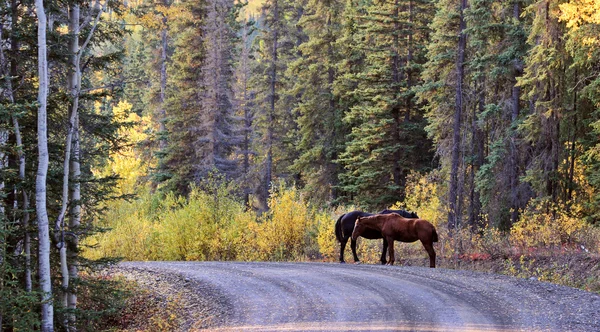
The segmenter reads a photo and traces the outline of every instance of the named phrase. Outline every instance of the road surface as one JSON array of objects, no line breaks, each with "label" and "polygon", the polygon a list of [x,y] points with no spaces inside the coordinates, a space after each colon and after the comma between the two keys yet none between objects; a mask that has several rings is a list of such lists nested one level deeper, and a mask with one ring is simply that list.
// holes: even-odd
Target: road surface
[{"label": "road surface", "polygon": [[204,297],[211,298],[219,304],[222,315],[210,330],[221,331],[600,331],[600,295],[575,289],[542,282],[476,272],[412,267],[314,263],[173,262],[130,262],[121,264],[125,268],[141,269],[158,274],[177,274],[204,286],[197,290]]}]

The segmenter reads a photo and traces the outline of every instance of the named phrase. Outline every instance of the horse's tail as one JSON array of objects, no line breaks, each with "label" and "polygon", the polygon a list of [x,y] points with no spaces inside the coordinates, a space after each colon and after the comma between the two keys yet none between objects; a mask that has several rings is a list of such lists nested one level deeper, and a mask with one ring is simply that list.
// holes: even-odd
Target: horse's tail
[{"label": "horse's tail", "polygon": [[335,235],[339,243],[340,242],[341,244],[343,237],[342,230],[342,226],[341,221],[345,214],[342,214],[338,219],[336,222],[335,227]]},{"label": "horse's tail", "polygon": [[438,242],[439,238],[438,239],[438,235],[435,228],[433,228],[432,233],[433,237],[432,235],[432,241],[434,242]]}]

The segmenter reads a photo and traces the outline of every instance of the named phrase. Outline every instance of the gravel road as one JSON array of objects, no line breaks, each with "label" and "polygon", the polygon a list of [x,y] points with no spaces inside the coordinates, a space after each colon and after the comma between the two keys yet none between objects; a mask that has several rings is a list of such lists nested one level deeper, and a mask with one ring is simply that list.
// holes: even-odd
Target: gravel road
[{"label": "gravel road", "polygon": [[130,262],[121,264],[121,268],[157,275],[178,276],[176,280],[192,281],[195,286],[185,286],[198,295],[210,306],[211,324],[207,329],[220,331],[600,331],[600,295],[575,289],[537,281],[476,272],[412,267],[313,263],[169,262]]}]

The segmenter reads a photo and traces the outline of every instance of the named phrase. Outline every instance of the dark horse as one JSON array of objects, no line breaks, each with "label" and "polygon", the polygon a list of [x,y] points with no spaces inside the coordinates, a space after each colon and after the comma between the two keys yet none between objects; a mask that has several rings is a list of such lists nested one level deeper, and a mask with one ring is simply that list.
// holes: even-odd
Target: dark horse
[{"label": "dark horse", "polygon": [[[344,253],[345,247],[351,235],[354,228],[355,222],[358,217],[365,217],[375,215],[370,213],[359,211],[352,211],[339,217],[335,225],[335,234],[338,241],[341,245],[340,252],[340,263],[345,263],[344,258]],[[416,213],[403,210],[386,210],[379,212],[379,214],[383,214],[396,213],[407,218],[419,218]],[[367,229],[361,236],[368,239],[378,239],[382,238],[381,232],[375,230]],[[386,252],[388,244],[384,237],[381,259],[382,264],[386,264]],[[351,248],[355,262],[360,262],[356,252],[356,239],[351,239]]]},{"label": "dark horse", "polygon": [[351,239],[354,240],[365,233],[374,230],[380,231],[389,246],[389,260],[386,265],[393,265],[395,260],[394,251],[394,240],[404,242],[413,242],[420,240],[429,255],[431,268],[435,268],[435,260],[436,254],[433,248],[433,242],[438,242],[438,236],[434,226],[426,220],[422,219],[411,219],[405,218],[398,214],[393,213],[391,214],[367,216],[357,218]]}]

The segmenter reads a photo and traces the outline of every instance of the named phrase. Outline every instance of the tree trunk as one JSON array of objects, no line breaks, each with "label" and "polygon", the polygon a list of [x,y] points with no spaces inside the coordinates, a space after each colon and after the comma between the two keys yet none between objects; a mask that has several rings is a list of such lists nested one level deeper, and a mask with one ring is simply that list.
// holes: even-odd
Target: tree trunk
[{"label": "tree trunk", "polygon": [[[26,292],[32,291],[31,268],[30,235],[28,230],[30,217],[29,212],[29,198],[25,188],[21,187],[22,205],[22,214],[21,225],[24,231],[23,248],[25,261],[24,282]],[[24,186],[26,162],[23,147],[22,137],[20,127],[19,120],[14,114],[11,116],[16,143],[16,148],[19,161],[19,179],[22,186]],[[6,89],[5,87],[6,96],[10,104],[15,104],[15,100],[13,88],[12,79],[17,76],[17,62],[13,59],[7,59],[4,53],[4,49],[0,49],[0,61],[4,64],[10,61],[8,73],[4,75],[5,79]],[[13,26],[12,22],[16,22],[18,18],[17,5],[16,0],[11,0],[11,16],[9,22],[12,32]],[[17,54],[19,48],[17,35],[13,31],[10,36],[10,46],[12,54]],[[17,189],[15,189],[15,194],[14,209],[18,210]],[[0,133],[0,146],[5,143],[2,137],[2,133]],[[0,213],[4,213],[1,204],[0,206]],[[2,29],[0,27],[0,40],[2,39],[1,35]],[[4,185],[0,182],[0,188]],[[0,155],[0,160],[4,159]]]},{"label": "tree trunk", "polygon": [[464,19],[464,12],[467,7],[467,0],[461,0],[460,15],[460,26],[458,46],[458,54],[456,63],[457,71],[456,87],[455,106],[455,110],[453,120],[453,132],[452,155],[450,180],[449,197],[448,226],[450,230],[458,226],[460,211],[457,210],[458,182],[458,176],[460,159],[460,137],[461,121],[463,105],[463,88],[464,66],[466,42],[467,36],[464,31],[466,28],[466,23]]},{"label": "tree trunk", "polygon": [[167,73],[166,69],[167,61],[168,34],[167,27],[167,18],[165,15],[163,18],[163,28],[161,32],[161,62],[160,77],[159,114],[159,129],[160,133],[159,146],[161,151],[165,150],[167,146],[167,143],[165,135],[166,131],[166,110],[165,105],[166,97]]},{"label": "tree trunk", "polygon": [[[392,82],[393,90],[399,89],[400,85],[400,76],[399,53],[400,49],[399,34],[395,33],[392,39],[392,53],[391,62]],[[395,187],[401,187],[402,183],[403,171],[401,163],[402,157],[402,152],[399,147],[396,147],[393,158],[393,179]],[[401,122],[401,115],[400,104],[393,105],[392,113],[394,122],[393,135],[395,139],[394,143],[398,146],[401,146],[402,139]],[[399,16],[399,1],[395,0],[392,14],[394,22],[394,31],[400,31]],[[403,199],[400,195],[402,191],[401,189],[398,196],[398,200],[402,201]]]},{"label": "tree trunk", "polygon": [[478,94],[479,98],[478,103],[478,107],[474,107],[473,112],[471,127],[472,134],[471,151],[473,157],[472,166],[470,174],[470,188],[469,225],[474,229],[480,226],[480,219],[481,207],[480,196],[476,189],[475,178],[476,174],[484,163],[484,135],[477,123],[478,114],[484,113],[485,103],[485,76],[482,76],[479,83],[479,89]]},{"label": "tree trunk", "polygon": [[242,145],[243,151],[243,177],[244,181],[243,185],[244,195],[244,204],[247,208],[250,203],[249,199],[250,191],[248,181],[248,177],[250,170],[250,154],[251,140],[252,122],[253,122],[251,110],[250,99],[253,99],[253,93],[249,94],[248,83],[249,64],[248,63],[250,50],[248,46],[248,30],[247,23],[245,20],[241,40],[242,41],[240,77],[243,97],[242,103],[244,122],[244,136]]},{"label": "tree trunk", "polygon": [[[407,56],[406,61],[407,83],[407,89],[409,93],[412,88],[412,69],[409,67],[412,65],[413,51],[413,4],[412,0],[410,0],[408,10],[408,20],[409,24],[408,35]],[[412,95],[409,94],[406,100],[406,106],[405,121],[410,121],[410,119],[412,108]]]},{"label": "tree trunk", "polygon": [[328,143],[331,147],[332,154],[330,159],[325,161],[327,166],[329,175],[328,179],[330,182],[330,200],[335,201],[338,196],[338,164],[334,162],[338,158],[336,142],[337,132],[336,133],[337,126],[335,125],[336,119],[336,101],[333,87],[335,80],[334,53],[333,44],[336,40],[333,40],[332,23],[332,14],[329,12],[327,20],[327,26],[329,39],[327,44],[328,62],[328,86],[327,86],[329,97],[329,109],[331,113],[331,119],[333,119],[332,128],[332,140]]},{"label": "tree trunk", "polygon": [[46,202],[47,174],[49,161],[47,133],[47,96],[49,88],[46,37],[46,29],[47,21],[44,7],[43,0],[36,0],[35,4],[38,21],[38,75],[39,79],[38,98],[38,114],[37,125],[38,147],[38,163],[36,179],[36,209],[38,221],[39,255],[39,281],[42,295],[41,314],[42,314],[41,329],[44,332],[49,332],[54,331],[52,294],[52,290],[50,268],[50,248],[49,225]]},{"label": "tree trunk", "polygon": [[573,124],[573,133],[570,151],[570,162],[568,175],[567,192],[565,199],[566,202],[570,202],[568,208],[570,208],[574,186],[574,174],[576,151],[577,129],[577,91],[574,91],[573,104],[573,111],[574,115]]},{"label": "tree trunk", "polygon": [[[63,164],[62,206],[55,226],[57,241],[57,247],[59,248],[62,280],[61,285],[62,290],[61,297],[62,306],[66,308],[68,306],[69,278],[69,270],[67,260],[67,246],[64,235],[65,229],[64,221],[66,213],[69,197],[69,182],[73,133],[75,129],[75,121],[78,111],[80,85],[79,46],[79,39],[80,9],[78,5],[73,5],[69,10],[69,32],[70,36],[69,49],[69,62],[70,66],[67,79],[72,101],[69,114],[69,121],[67,131],[65,154]],[[69,330],[68,316],[65,316],[64,327]]]},{"label": "tree trunk", "polygon": [[[510,193],[511,215],[511,225],[517,222],[519,217],[520,200],[519,195],[519,171],[519,153],[517,145],[514,141],[513,135],[508,138],[511,143],[509,149],[510,153],[509,166],[509,181]],[[521,88],[517,84],[517,77],[521,76],[523,72],[523,65],[520,59],[516,58],[514,62],[512,84],[512,107],[511,120],[513,124],[518,118],[520,114],[520,98]],[[513,6],[513,18],[518,24],[520,21],[520,7],[518,2],[515,2]]]},{"label": "tree trunk", "polygon": [[[78,253],[77,255],[78,241],[77,232],[81,222],[81,194],[80,177],[81,173],[80,164],[80,155],[79,124],[79,117],[77,116],[75,120],[75,128],[73,136],[73,153],[71,161],[71,176],[73,183],[71,187],[71,202],[72,206],[70,211],[69,228],[73,234],[71,240],[67,242],[67,257],[70,262],[68,273],[71,282],[75,281],[78,277]],[[70,288],[67,292],[67,309],[74,310],[77,306],[77,293]],[[68,321],[69,331],[76,331],[76,318],[74,314],[69,314]]]},{"label": "tree trunk", "polygon": [[278,46],[278,31],[279,17],[278,0],[273,0],[273,23],[271,27],[273,35],[272,58],[270,84],[270,91],[269,100],[270,104],[268,120],[267,137],[267,155],[265,169],[265,187],[264,206],[267,207],[266,202],[268,198],[270,186],[272,181],[273,153],[273,143],[274,131],[276,91],[277,68]]}]

